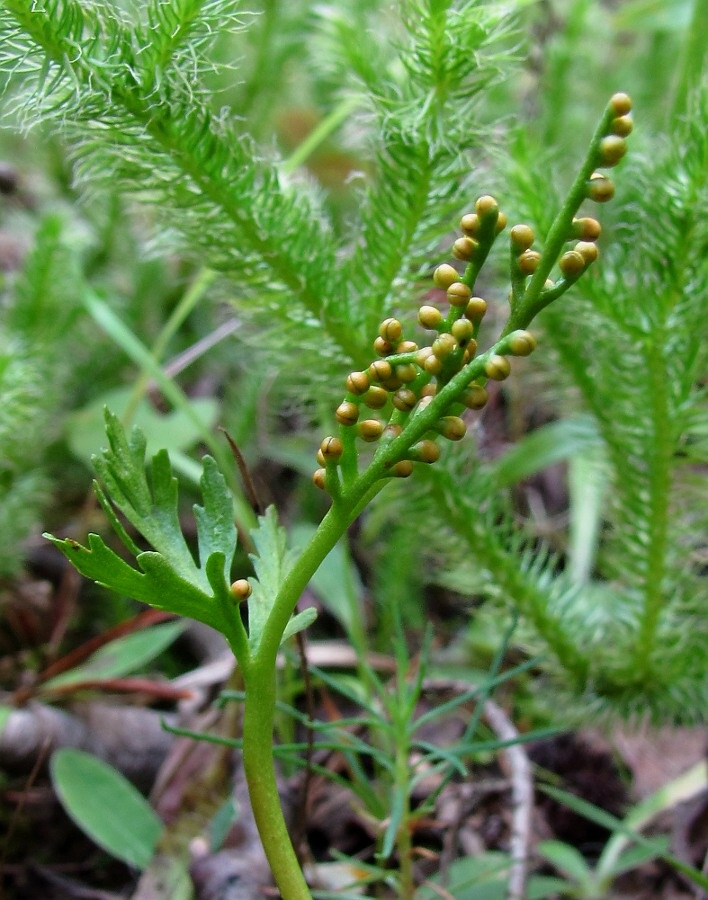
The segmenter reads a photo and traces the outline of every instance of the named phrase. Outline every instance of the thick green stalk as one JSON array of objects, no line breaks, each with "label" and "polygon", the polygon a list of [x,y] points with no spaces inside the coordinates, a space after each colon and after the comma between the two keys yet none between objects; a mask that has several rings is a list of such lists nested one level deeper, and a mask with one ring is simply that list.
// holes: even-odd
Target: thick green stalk
[{"label": "thick green stalk", "polygon": [[245,680],[245,700],[243,726],[243,760],[252,810],[264,850],[274,878],[284,900],[310,900],[311,896],[290,838],[283,814],[276,778],[273,753],[273,731],[276,695],[276,680],[275,669],[269,658],[252,660]]},{"label": "thick green stalk", "polygon": [[269,618],[264,628],[258,648],[244,667],[245,702],[243,732],[243,754],[244,766],[253,813],[271,870],[284,900],[306,900],[311,896],[292,845],[282,811],[276,778],[273,751],[273,734],[276,696],[276,659],[284,630],[302,593],[322,562],[345,532],[352,518],[340,505],[330,509],[296,563],[283,581]]}]

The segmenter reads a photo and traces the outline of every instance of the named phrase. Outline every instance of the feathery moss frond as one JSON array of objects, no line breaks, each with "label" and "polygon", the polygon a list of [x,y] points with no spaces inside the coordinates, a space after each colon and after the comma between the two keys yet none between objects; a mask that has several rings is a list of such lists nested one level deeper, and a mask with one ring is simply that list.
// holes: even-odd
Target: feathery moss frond
[{"label": "feathery moss frond", "polygon": [[[107,16],[103,22],[93,7],[83,7],[73,0],[53,0],[39,7],[24,0],[10,0],[0,18],[6,55],[15,55],[14,67],[34,76],[27,85],[32,112],[60,121],[70,136],[78,174],[87,182],[108,181],[153,202],[173,236],[180,235],[183,244],[200,253],[202,261],[231,275],[247,276],[251,296],[260,293],[281,295],[284,305],[295,302],[321,323],[328,334],[353,359],[359,352],[342,323],[330,315],[326,300],[332,280],[335,248],[318,198],[307,186],[288,179],[252,142],[238,134],[224,113],[216,117],[198,91],[187,92],[175,58],[162,70],[158,91],[155,64],[164,62],[164,53],[183,49],[177,42],[165,46],[157,62],[145,56],[128,26]],[[207,13],[216,14],[215,4],[206,4]]]},{"label": "feathery moss frond", "polygon": [[587,683],[591,666],[581,646],[576,643],[567,618],[579,592],[570,580],[558,575],[558,563],[549,549],[537,545],[515,525],[507,500],[498,494],[498,487],[483,466],[468,466],[467,461],[449,454],[446,467],[431,467],[421,474],[426,484],[425,492],[412,501],[418,507],[417,514],[431,523],[428,551],[439,555],[443,566],[471,566],[479,573],[484,595],[512,605],[521,612],[527,624],[523,641],[534,635],[536,652],[540,638],[546,651],[550,651],[576,691],[582,691]]},{"label": "feathery moss frond", "polygon": [[[362,222],[350,259],[337,271],[335,243],[319,197],[304,180],[291,178],[250,139],[239,134],[227,112],[215,115],[199,77],[209,64],[207,50],[216,28],[241,24],[231,2],[183,0],[176,4],[151,3],[146,9],[115,16],[101,4],[80,4],[74,0],[49,0],[41,5],[11,0],[0,17],[7,65],[26,74],[25,119],[41,116],[60,122],[69,134],[78,177],[89,186],[106,180],[151,201],[162,216],[163,238],[199,253],[203,262],[240,280],[240,290],[251,306],[277,310],[306,327],[297,330],[305,345],[317,346],[306,325],[318,325],[325,349],[335,347],[357,365],[364,363],[368,335],[382,311],[399,301],[405,278],[420,271],[452,210],[462,205],[457,196],[472,166],[465,154],[479,142],[484,129],[474,125],[473,110],[481,91],[499,76],[498,58],[509,54],[499,46],[508,28],[503,13],[471,3],[408,3],[404,10],[405,37],[389,64],[380,71],[359,66],[360,80],[384,138],[375,151],[378,171],[362,202]],[[342,26],[338,37],[350,50],[359,42]]]},{"label": "feathery moss frond", "polygon": [[136,79],[141,81],[147,94],[151,85],[158,93],[163,86],[165,73],[170,69],[181,68],[182,87],[190,94],[200,87],[198,80],[205,67],[207,52],[220,33],[225,29],[232,31],[242,26],[247,16],[237,13],[238,2],[219,0],[171,0],[167,3],[162,0],[151,0],[146,5],[137,5],[137,13],[142,12],[143,21],[137,32],[135,60],[141,67],[136,70]]},{"label": "feathery moss frond", "polygon": [[505,42],[510,24],[502,10],[469,2],[410,2],[402,4],[403,33],[397,45],[361,50],[361,33],[369,33],[374,44],[373,23],[329,14],[327,24],[337,45],[339,59],[346,57],[369,99],[372,118],[374,176],[361,197],[362,224],[353,241],[354,251],[345,269],[346,315],[371,334],[382,314],[401,304],[409,282],[424,270],[446,225],[470,195],[470,173],[475,164],[470,155],[490,136],[475,113],[483,91],[501,76],[500,62],[508,63],[510,54]]},{"label": "feathery moss frond", "polygon": [[15,573],[22,564],[21,544],[39,520],[42,508],[47,504],[50,484],[44,470],[45,448],[55,435],[57,409],[60,408],[67,375],[66,342],[76,310],[76,301],[72,294],[80,276],[76,254],[66,240],[63,222],[58,216],[49,215],[40,225],[35,236],[35,242],[12,286],[0,304],[0,577]]}]

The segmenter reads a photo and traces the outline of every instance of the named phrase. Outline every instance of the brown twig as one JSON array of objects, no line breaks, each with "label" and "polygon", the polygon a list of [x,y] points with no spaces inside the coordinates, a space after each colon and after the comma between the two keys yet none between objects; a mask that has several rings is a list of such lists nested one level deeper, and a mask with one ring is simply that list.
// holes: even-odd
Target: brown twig
[{"label": "brown twig", "polygon": [[264,515],[265,509],[258,495],[252,478],[245,459],[238,446],[227,430],[219,425],[219,429],[225,436],[231,449],[241,476],[245,493],[249,503],[254,511],[259,515]]},{"label": "brown twig", "polygon": [[193,692],[187,689],[175,687],[168,683],[160,682],[145,678],[87,678],[47,687],[42,693],[51,697],[76,694],[81,691],[99,691],[103,693],[113,693],[132,694],[139,693],[148,695],[154,700],[166,700],[170,701],[189,700],[193,698]]},{"label": "brown twig", "polygon": [[[501,748],[500,752],[508,767],[511,781],[512,804],[513,808],[510,842],[511,865],[506,892],[507,900],[524,900],[526,893],[526,886],[533,803],[533,787],[531,766],[524,748],[518,743]],[[484,705],[483,717],[499,739],[505,741],[513,741],[519,739],[519,734],[504,710],[493,701],[488,699]]]},{"label": "brown twig", "polygon": [[66,566],[63,571],[59,585],[54,598],[55,617],[52,625],[52,629],[47,644],[47,658],[55,660],[66,634],[72,618],[75,612],[78,594],[81,584],[81,578],[77,570],[70,566]]},{"label": "brown twig", "polygon": [[136,615],[130,619],[115,626],[85,642],[50,665],[39,674],[38,681],[40,683],[72,669],[83,662],[100,648],[118,638],[161,622],[175,618],[174,614],[154,609],[149,609]]}]

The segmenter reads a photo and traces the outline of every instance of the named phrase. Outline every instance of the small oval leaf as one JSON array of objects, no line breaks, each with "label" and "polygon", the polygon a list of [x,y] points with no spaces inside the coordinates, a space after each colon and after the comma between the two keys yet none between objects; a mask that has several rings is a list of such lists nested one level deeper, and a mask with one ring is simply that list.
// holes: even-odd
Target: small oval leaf
[{"label": "small oval leaf", "polygon": [[163,829],[163,824],[147,801],[127,779],[109,765],[89,753],[65,747],[54,753],[50,766],[53,786],[65,810],[78,827],[98,845],[115,857],[139,869],[145,869],[152,859],[157,842]]}]

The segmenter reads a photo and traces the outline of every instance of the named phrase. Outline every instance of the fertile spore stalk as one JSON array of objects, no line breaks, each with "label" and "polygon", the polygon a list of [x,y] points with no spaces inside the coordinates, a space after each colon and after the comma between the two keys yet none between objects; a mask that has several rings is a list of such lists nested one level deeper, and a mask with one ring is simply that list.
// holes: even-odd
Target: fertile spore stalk
[{"label": "fertile spore stalk", "polygon": [[[565,293],[598,257],[599,223],[592,217],[574,217],[584,198],[604,203],[614,197],[614,183],[595,167],[613,167],[623,158],[627,149],[625,138],[632,131],[631,99],[623,93],[613,95],[593,137],[591,149],[551,229],[543,253],[531,248],[537,238],[529,225],[519,224],[510,229],[510,315],[500,340],[483,355],[477,356],[479,329],[487,308],[486,300],[473,295],[476,279],[498,235],[506,228],[507,218],[491,195],[478,198],[474,212],[464,215],[459,223],[463,235],[452,244],[453,257],[467,264],[463,275],[451,264],[438,265],[432,276],[436,287],[445,290],[449,309],[446,316],[438,306],[421,305],[417,322],[436,335],[430,344],[422,347],[405,337],[402,323],[394,317],[383,320],[372,348],[379,357],[365,371],[352,372],[346,379],[347,395],[334,413],[340,426],[339,437],[325,437],[317,454],[318,467],[312,481],[331,495],[335,506],[344,505],[385,476],[409,477],[414,462],[433,463],[439,458],[438,436],[457,441],[465,435],[465,423],[456,415],[448,415],[455,406],[480,409],[488,400],[483,381],[506,379],[511,369],[508,356],[528,356],[536,347],[535,337],[524,329],[539,311]],[[360,477],[355,439],[370,443],[381,443],[364,476]],[[555,280],[548,277],[557,261],[559,273]],[[564,244],[575,239],[574,245],[559,255]]]},{"label": "fertile spore stalk", "polygon": [[[523,328],[509,332],[483,354],[478,354],[478,336],[487,308],[486,300],[474,295],[476,278],[497,236],[505,229],[507,221],[493,196],[482,196],[475,203],[475,212],[464,215],[459,223],[464,236],[453,242],[453,257],[468,264],[461,275],[453,265],[441,264],[433,273],[434,286],[446,291],[448,310],[424,303],[418,310],[418,323],[435,336],[423,347],[405,337],[402,323],[394,317],[383,320],[372,348],[378,356],[366,370],[351,372],[346,379],[346,397],[335,410],[340,435],[324,437],[317,454],[318,468],[312,477],[315,485],[331,494],[334,507],[353,506],[362,494],[386,477],[409,477],[415,462],[435,463],[440,455],[437,439],[461,440],[467,427],[459,414],[464,408],[479,410],[487,403],[486,380],[505,380],[512,371],[508,356],[527,356],[537,347],[535,337]],[[600,233],[599,223],[592,218],[572,219],[569,238],[583,238],[559,260],[560,278],[546,281],[540,298],[544,305],[561,295],[600,255],[594,242]],[[536,238],[530,226],[519,224],[510,229],[510,299],[512,310],[524,302],[530,279],[545,257],[530,248]],[[360,476],[357,440],[380,444],[364,473]]]},{"label": "fertile spore stalk", "polygon": [[[600,255],[595,241],[600,236],[600,225],[593,217],[575,217],[585,199],[604,202],[614,196],[614,183],[597,168],[614,166],[626,152],[625,136],[631,131],[631,101],[625,93],[613,95],[592,138],[588,154],[548,234],[542,251],[532,250],[536,237],[530,226],[519,224],[510,229],[510,314],[499,339],[483,353],[478,353],[478,336],[488,303],[474,294],[476,279],[495,241],[508,223],[493,196],[479,197],[474,211],[461,217],[461,235],[452,246],[454,259],[467,264],[462,273],[451,264],[438,265],[433,274],[434,285],[446,292],[447,308],[424,304],[418,310],[418,323],[432,335],[422,347],[405,334],[403,324],[392,316],[383,320],[372,348],[376,356],[365,370],[352,372],[346,379],[346,395],[335,411],[339,433],[324,438],[317,453],[318,468],[312,477],[315,485],[330,494],[332,504],[313,537],[283,581],[258,648],[244,668],[246,691],[244,722],[244,759],[254,812],[271,867],[284,898],[294,900],[310,896],[301,873],[294,868],[295,853],[283,852],[288,833],[282,821],[273,766],[272,735],[275,700],[275,662],[282,635],[300,596],[313,574],[352,522],[391,478],[409,478],[416,464],[433,464],[440,455],[438,440],[460,441],[467,428],[460,411],[483,408],[487,400],[486,381],[507,379],[511,369],[509,357],[529,355],[536,347],[536,338],[526,329],[538,312],[566,292]],[[369,464],[360,472],[360,444],[378,444]],[[274,830],[276,816],[281,824]]]}]

